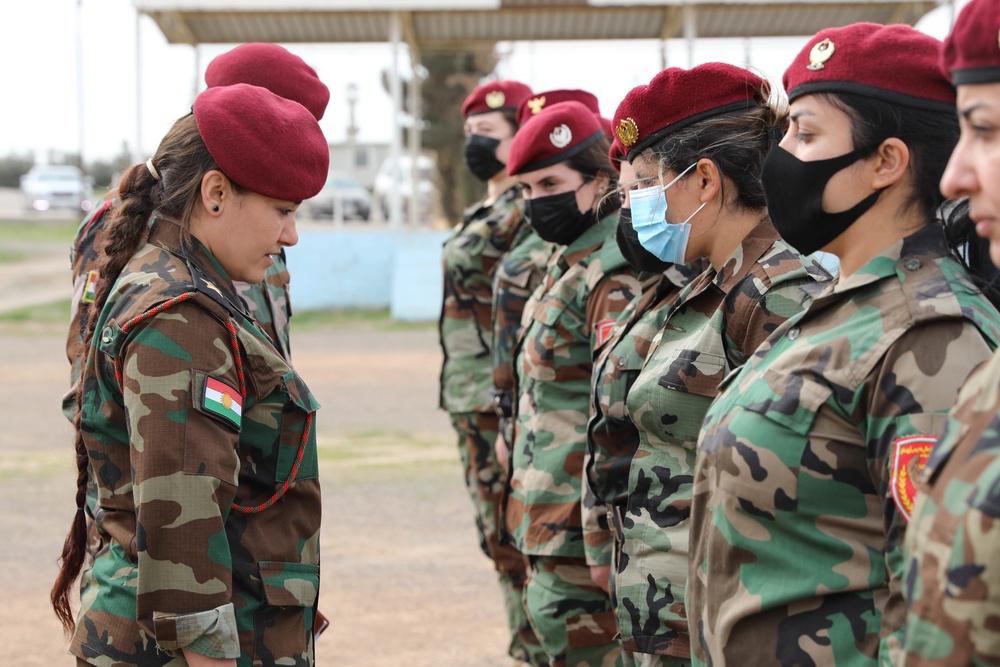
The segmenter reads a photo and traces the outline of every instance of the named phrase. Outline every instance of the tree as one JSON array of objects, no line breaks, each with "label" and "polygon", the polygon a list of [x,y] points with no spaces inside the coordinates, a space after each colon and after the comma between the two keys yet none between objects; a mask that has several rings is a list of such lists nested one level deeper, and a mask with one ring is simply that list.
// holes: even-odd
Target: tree
[{"label": "tree", "polygon": [[[464,164],[464,124],[461,114],[461,103],[483,79],[493,72],[498,61],[493,44],[486,44],[461,50],[442,50],[422,51],[420,61],[428,73],[421,85],[422,125],[421,142],[423,147],[435,153],[439,180],[442,213],[452,226],[460,222],[464,208],[484,195],[485,187],[470,174]],[[403,82],[403,100],[408,100],[408,82]],[[388,76],[383,72],[383,81],[388,91]]]}]

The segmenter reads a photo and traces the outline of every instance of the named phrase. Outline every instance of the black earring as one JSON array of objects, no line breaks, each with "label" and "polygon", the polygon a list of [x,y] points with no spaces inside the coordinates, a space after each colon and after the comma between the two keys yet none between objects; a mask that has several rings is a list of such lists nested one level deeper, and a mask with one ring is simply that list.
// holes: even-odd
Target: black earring
[{"label": "black earring", "polygon": [[219,210],[219,206],[217,205],[213,205],[212,210],[214,212],[218,212]]}]

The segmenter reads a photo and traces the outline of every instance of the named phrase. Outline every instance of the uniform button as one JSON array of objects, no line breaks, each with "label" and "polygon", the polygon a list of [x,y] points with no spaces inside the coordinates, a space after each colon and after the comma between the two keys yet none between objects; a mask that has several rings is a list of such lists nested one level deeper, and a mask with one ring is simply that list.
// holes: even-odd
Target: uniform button
[{"label": "uniform button", "polygon": [[797,339],[800,333],[800,329],[798,327],[794,327],[788,331],[787,336],[789,340],[793,340]]},{"label": "uniform button", "polygon": [[913,258],[906,261],[904,265],[906,269],[910,271],[914,271],[920,268],[922,264],[921,260]]},{"label": "uniform button", "polygon": [[102,332],[101,341],[106,344],[111,342],[113,336],[113,332],[111,327],[105,327]]},{"label": "uniform button", "polygon": [[620,357],[617,362],[617,364],[619,367],[623,367],[625,364],[624,358],[622,357]]}]

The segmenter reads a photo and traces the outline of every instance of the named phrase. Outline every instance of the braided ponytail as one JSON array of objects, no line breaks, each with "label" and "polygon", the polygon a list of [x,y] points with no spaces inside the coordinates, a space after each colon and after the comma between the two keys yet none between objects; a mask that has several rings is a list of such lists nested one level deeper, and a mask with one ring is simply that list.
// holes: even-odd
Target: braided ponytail
[{"label": "braided ponytail", "polygon": [[[135,165],[126,170],[120,181],[118,201],[113,208],[105,233],[105,239],[97,269],[99,278],[95,288],[95,298],[90,307],[84,341],[91,341],[102,311],[122,270],[147,239],[150,227],[149,223],[154,215],[178,222],[185,235],[194,210],[198,203],[202,179],[208,171],[220,169],[206,149],[192,114],[188,114],[177,121],[162,141],[155,155],[150,161],[159,178],[154,177],[153,172],[146,164]],[[74,621],[68,593],[82,570],[86,554],[87,531],[85,514],[89,459],[82,428],[85,396],[91,393],[86,372],[94,346],[88,346],[84,359],[84,374],[77,397],[77,413],[74,421],[77,474],[76,511],[62,549],[59,572],[50,594],[53,610],[67,634],[74,630]],[[238,193],[242,190],[234,183],[234,187]]]}]

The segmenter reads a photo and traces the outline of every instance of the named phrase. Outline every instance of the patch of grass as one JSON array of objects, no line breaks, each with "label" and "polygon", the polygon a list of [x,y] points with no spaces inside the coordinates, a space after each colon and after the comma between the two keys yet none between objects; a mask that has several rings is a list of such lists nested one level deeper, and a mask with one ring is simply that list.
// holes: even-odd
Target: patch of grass
[{"label": "patch of grass", "polygon": [[291,321],[292,332],[334,327],[334,328],[373,327],[383,330],[419,330],[431,328],[436,326],[436,322],[412,322],[396,321],[392,319],[388,308],[366,309],[352,308],[343,309],[308,311],[299,311],[295,313]]},{"label": "patch of grass", "polygon": [[5,249],[0,248],[0,264],[5,263],[11,263],[20,261],[28,257],[28,253],[15,250]]},{"label": "patch of grass", "polygon": [[73,240],[80,221],[76,219],[68,220],[0,220],[0,243],[56,243],[69,245]]},{"label": "patch of grass", "polygon": [[70,307],[70,299],[64,299],[44,304],[40,304],[15,310],[0,314],[0,322],[10,323],[58,324],[62,326],[68,326]]}]

